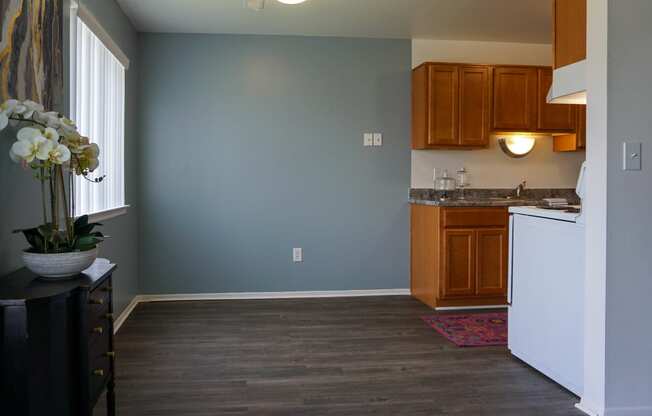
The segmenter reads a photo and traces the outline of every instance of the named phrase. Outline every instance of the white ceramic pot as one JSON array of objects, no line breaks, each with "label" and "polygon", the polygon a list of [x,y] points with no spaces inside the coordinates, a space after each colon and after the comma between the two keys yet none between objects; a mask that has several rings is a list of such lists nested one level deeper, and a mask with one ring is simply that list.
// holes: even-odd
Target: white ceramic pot
[{"label": "white ceramic pot", "polygon": [[23,261],[26,267],[31,271],[45,279],[50,280],[60,280],[68,278],[75,277],[93,264],[98,255],[98,247],[87,251],[62,253],[51,254],[33,253],[25,250],[22,255]]}]

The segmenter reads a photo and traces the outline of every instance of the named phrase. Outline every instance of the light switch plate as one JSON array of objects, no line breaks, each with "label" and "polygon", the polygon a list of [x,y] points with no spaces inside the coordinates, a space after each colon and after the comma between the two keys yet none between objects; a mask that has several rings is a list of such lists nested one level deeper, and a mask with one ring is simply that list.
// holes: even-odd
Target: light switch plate
[{"label": "light switch plate", "polygon": [[363,138],[363,145],[366,147],[373,146],[373,134],[371,133],[364,133]]},{"label": "light switch plate", "polygon": [[638,142],[623,142],[623,170],[630,171],[636,171],[641,170],[642,147],[642,143]]},{"label": "light switch plate", "polygon": [[302,248],[293,248],[293,262],[295,263],[299,263],[303,262],[303,253]]},{"label": "light switch plate", "polygon": [[374,133],[373,136],[373,145],[376,146],[382,146],[383,142],[382,134],[380,133]]}]

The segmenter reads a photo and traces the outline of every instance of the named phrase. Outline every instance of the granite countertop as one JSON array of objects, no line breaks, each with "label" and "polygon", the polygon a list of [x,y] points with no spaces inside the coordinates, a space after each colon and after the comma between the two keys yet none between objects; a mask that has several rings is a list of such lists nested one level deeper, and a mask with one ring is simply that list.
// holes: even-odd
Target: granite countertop
[{"label": "granite countertop", "polygon": [[450,199],[442,201],[440,198],[441,193],[432,189],[414,189],[410,189],[409,199],[409,203],[413,204],[439,206],[444,207],[498,207],[521,206],[540,206],[545,205],[544,198],[566,198],[571,205],[577,205],[581,202],[573,189],[525,189],[522,193],[520,198],[514,198],[514,190],[510,189],[468,189],[464,191],[465,199],[459,199],[459,191],[448,192]]}]

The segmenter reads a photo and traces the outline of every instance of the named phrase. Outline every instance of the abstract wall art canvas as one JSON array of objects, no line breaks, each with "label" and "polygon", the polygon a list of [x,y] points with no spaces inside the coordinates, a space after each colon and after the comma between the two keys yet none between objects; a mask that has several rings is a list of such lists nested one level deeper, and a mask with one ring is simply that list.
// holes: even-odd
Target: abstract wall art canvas
[{"label": "abstract wall art canvas", "polygon": [[63,25],[63,0],[0,0],[0,99],[14,98],[23,100],[28,99],[41,103],[48,109],[60,109],[63,101]]}]

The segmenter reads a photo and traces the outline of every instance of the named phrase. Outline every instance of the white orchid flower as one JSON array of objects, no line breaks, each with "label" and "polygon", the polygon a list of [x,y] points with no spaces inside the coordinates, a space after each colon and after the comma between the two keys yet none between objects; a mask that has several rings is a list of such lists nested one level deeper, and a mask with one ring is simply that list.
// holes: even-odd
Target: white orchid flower
[{"label": "white orchid flower", "polygon": [[54,145],[53,142],[41,136],[37,136],[24,140],[17,140],[12,146],[10,152],[10,157],[14,158],[12,154],[16,156],[21,160],[27,163],[31,163],[35,158],[44,161],[49,159],[52,149]]},{"label": "white orchid flower", "polygon": [[24,118],[31,118],[34,114],[35,112],[40,113],[44,112],[44,107],[40,104],[30,100],[25,100],[23,103],[25,110],[22,114]]},{"label": "white orchid flower", "polygon": [[59,119],[59,126],[63,131],[65,136],[66,135],[76,133],[77,133],[77,128],[74,121],[71,120],[65,117],[63,117]]},{"label": "white orchid flower", "polygon": [[84,149],[82,153],[85,158],[88,162],[88,166],[87,167],[90,172],[93,172],[99,165],[99,158],[100,150],[98,145],[94,143],[84,147]]},{"label": "white orchid flower", "polygon": [[24,140],[29,140],[38,137],[42,137],[43,133],[39,129],[32,127],[25,127],[18,131],[17,137],[19,141]]},{"label": "white orchid flower", "polygon": [[11,160],[16,163],[20,163],[22,160],[22,158],[16,154],[15,154],[13,150],[13,145],[11,149],[10,147],[9,155]]},{"label": "white orchid flower", "polygon": [[35,120],[48,126],[55,129],[61,127],[61,122],[59,117],[59,113],[55,112],[37,112],[33,115]]},{"label": "white orchid flower", "polygon": [[18,100],[13,99],[9,99],[4,102],[5,103],[0,104],[0,112],[2,112],[8,115],[10,117],[21,104]]},{"label": "white orchid flower", "polygon": [[0,105],[0,130],[6,128],[9,122],[9,118],[14,112],[16,108],[19,103],[18,101],[13,99],[9,99]]},{"label": "white orchid flower", "polygon": [[49,127],[47,128],[46,128],[42,134],[43,136],[44,137],[55,142],[56,143],[58,143],[59,139],[59,134],[56,129]]},{"label": "white orchid flower", "polygon": [[57,164],[61,164],[65,163],[70,160],[71,154],[70,150],[66,146],[62,145],[50,140],[51,144],[51,149],[49,153],[49,159],[52,163]]}]

